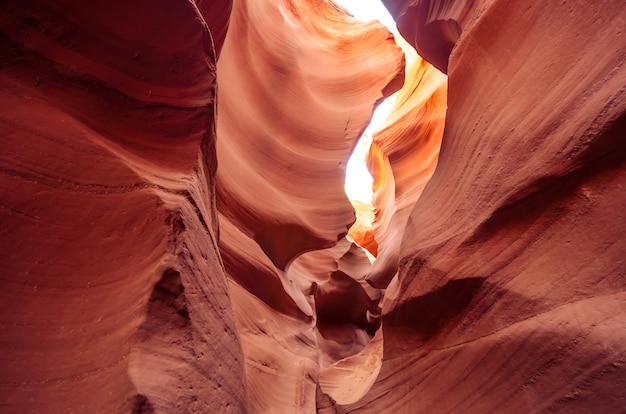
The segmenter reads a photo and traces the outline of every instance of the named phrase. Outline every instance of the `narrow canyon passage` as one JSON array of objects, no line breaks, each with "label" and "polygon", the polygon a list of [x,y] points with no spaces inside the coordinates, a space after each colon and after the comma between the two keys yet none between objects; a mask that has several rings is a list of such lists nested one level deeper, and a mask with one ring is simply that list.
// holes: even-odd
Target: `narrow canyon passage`
[{"label": "narrow canyon passage", "polygon": [[[435,167],[445,119],[446,77],[419,57],[401,37],[374,19],[358,20],[331,2],[288,2],[236,0],[233,4],[229,29],[216,71],[220,82],[217,124],[217,204],[220,215],[220,246],[245,359],[249,401],[257,412],[315,412],[317,393],[326,394],[340,405],[357,402],[373,383],[381,367],[383,332],[379,331],[384,288],[397,271],[401,229]],[[373,142],[366,153],[375,182],[374,198],[357,204],[356,218],[343,190],[348,158],[363,133]],[[387,116],[378,115],[378,129],[368,128],[373,112],[387,97]],[[373,267],[362,246],[378,257]]]},{"label": "narrow canyon passage", "polygon": [[[384,0],[398,32],[327,0],[92,0],[4,0],[0,14],[0,413],[27,413],[429,413],[623,412],[626,405],[626,216],[626,114],[626,7],[619,0],[568,2],[485,0]],[[348,159],[363,133],[371,142],[364,161],[372,175],[372,197],[354,207],[344,190]],[[366,130],[376,106],[392,107],[380,126]]]}]

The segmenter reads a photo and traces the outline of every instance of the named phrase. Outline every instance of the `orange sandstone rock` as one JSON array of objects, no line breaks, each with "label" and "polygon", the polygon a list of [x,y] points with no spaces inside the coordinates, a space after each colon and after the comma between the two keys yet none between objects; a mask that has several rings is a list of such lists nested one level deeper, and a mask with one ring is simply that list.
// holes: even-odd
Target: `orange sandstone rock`
[{"label": "orange sandstone rock", "polygon": [[[626,81],[623,3],[615,0],[598,3],[419,0],[386,0],[402,34],[425,58],[404,73],[405,58],[381,24],[356,22],[334,3],[318,0],[78,2],[6,1],[0,9],[0,256],[4,270],[0,276],[0,399],[3,412],[219,413],[476,412],[623,412],[626,352],[625,181]],[[374,226],[378,257],[373,266],[364,250],[344,237],[355,215],[343,191],[344,164],[378,102],[403,86],[386,126],[375,134],[367,163],[375,178]],[[376,251],[366,231],[357,241]]]},{"label": "orange sandstone rock", "polygon": [[210,31],[194,3],[161,0],[132,2],[7,1],[0,10],[0,125],[3,148],[0,157],[1,226],[0,325],[0,391],[1,411],[10,413],[77,412],[244,412],[247,402],[243,373],[244,363],[217,243],[217,213],[214,205],[215,149],[215,56]]},{"label": "orange sandstone rock", "polygon": [[[626,288],[624,204],[626,105],[625,43],[621,41],[626,12],[621,2],[589,3],[577,8],[567,3],[492,1],[464,27],[449,56],[448,111],[438,166],[408,219],[401,246],[399,276],[387,289],[383,306],[384,354],[380,375],[371,390],[356,404],[341,408],[338,412],[525,412],[621,412],[626,403],[621,389],[626,378],[623,366],[626,356]],[[462,15],[474,13],[459,2],[417,2],[416,7],[431,5],[429,10],[443,13],[448,5]],[[417,44],[429,42],[425,24],[416,22]],[[413,25],[412,14],[398,15],[401,25]],[[447,60],[447,48],[434,51],[441,60]]]}]

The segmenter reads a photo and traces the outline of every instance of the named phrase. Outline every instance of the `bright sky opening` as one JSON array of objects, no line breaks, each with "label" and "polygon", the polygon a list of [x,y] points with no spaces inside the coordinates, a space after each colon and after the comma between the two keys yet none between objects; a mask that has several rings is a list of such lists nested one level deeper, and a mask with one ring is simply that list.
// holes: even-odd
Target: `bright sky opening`
[{"label": "bright sky opening", "polygon": [[395,22],[385,7],[380,0],[333,0],[334,2],[350,12],[356,19],[363,21],[378,20],[392,32],[396,31],[396,26]]},{"label": "bright sky opening", "polygon": [[[345,190],[349,199],[361,201],[366,204],[371,204],[373,194],[372,189],[373,179],[366,167],[365,160],[372,141],[372,133],[380,129],[382,125],[391,112],[395,98],[394,94],[378,106],[369,125],[357,145],[347,164]],[[366,21],[377,20],[387,27],[392,33],[396,33],[396,24],[380,0],[333,0],[347,10],[358,20]]]}]

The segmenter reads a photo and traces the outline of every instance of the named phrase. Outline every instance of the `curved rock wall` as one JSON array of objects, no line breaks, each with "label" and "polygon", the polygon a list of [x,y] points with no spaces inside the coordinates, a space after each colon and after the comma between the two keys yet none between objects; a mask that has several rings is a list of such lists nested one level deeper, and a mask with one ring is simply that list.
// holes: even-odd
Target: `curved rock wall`
[{"label": "curved rock wall", "polygon": [[278,268],[284,270],[288,262],[302,252],[329,247],[346,234],[354,219],[354,212],[343,191],[346,161],[372,114],[375,103],[399,88],[403,81],[403,54],[393,41],[392,35],[379,24],[358,24],[334,6],[324,1],[303,2],[243,1],[235,2],[228,35],[219,63],[220,91],[218,156],[220,163],[218,174],[218,196],[220,212],[247,235],[255,240]]},{"label": "curved rock wall", "polygon": [[397,272],[400,249],[400,245],[409,215],[436,168],[443,132],[446,110],[447,77],[417,55],[406,42],[402,42],[407,58],[407,74],[405,84],[398,94],[391,114],[379,131],[374,134],[374,140],[368,156],[368,166],[373,175],[375,191],[373,201],[376,217],[374,225],[375,237],[379,247],[377,259],[366,276],[369,283],[381,289],[385,289]]},{"label": "curved rock wall", "polygon": [[626,328],[624,317],[626,308],[624,251],[624,200],[626,108],[623,29],[626,17],[622,2],[586,3],[584,7],[552,2],[520,3],[494,1],[478,20],[465,27],[449,58],[448,112],[438,167],[410,216],[402,243],[399,276],[387,290],[383,306],[384,354],[380,377],[360,403],[338,410],[342,412],[521,412],[620,412],[626,404],[623,394]]},{"label": "curved rock wall", "polygon": [[131,2],[4,2],[0,11],[0,108],[2,151],[0,156],[2,289],[0,295],[0,404],[6,413],[79,412],[244,412],[246,405],[243,359],[217,245],[217,218],[214,204],[215,148],[215,57],[211,36],[202,16],[193,3],[162,0]]},{"label": "curved rock wall", "polygon": [[[344,192],[345,168],[350,153],[367,124],[377,103],[403,85],[404,55],[387,30],[379,23],[359,24],[336,6],[325,1],[236,0],[234,4],[229,29],[218,65],[219,92],[217,201],[220,214],[220,249],[231,284],[232,297],[246,361],[246,376],[252,412],[314,412],[320,373],[341,358],[352,355],[365,348],[379,323],[379,294],[362,280],[370,263],[364,252],[355,247],[362,266],[344,269],[337,263],[347,260],[345,251],[352,245],[343,238],[354,221],[354,212]],[[331,391],[342,374],[325,374]]]},{"label": "curved rock wall", "polygon": [[0,217],[2,273],[0,277],[0,399],[3,412],[273,412],[623,412],[626,350],[625,192],[626,44],[623,40],[626,15],[622,2],[393,1],[387,1],[402,33],[427,61],[450,75],[447,93],[445,77],[423,62],[407,72],[405,86],[386,127],[375,135],[368,165],[375,174],[378,259],[372,267],[364,251],[343,238],[355,217],[343,190],[344,164],[378,101],[402,86],[404,59],[388,32],[378,24],[357,24],[336,6],[321,0],[77,2],[5,1],[0,11]]},{"label": "curved rock wall", "polygon": [[384,0],[383,2],[396,22],[400,34],[412,45],[422,57],[444,73],[448,72],[449,55],[460,38],[463,31],[468,27],[472,26],[492,4],[495,0],[473,0],[469,1],[449,0]]}]

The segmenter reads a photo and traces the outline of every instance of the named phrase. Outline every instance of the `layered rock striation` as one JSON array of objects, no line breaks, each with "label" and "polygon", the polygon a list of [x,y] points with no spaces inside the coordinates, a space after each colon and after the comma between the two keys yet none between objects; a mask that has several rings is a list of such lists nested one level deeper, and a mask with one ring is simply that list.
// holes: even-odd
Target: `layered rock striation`
[{"label": "layered rock striation", "polygon": [[[72,412],[244,412],[247,404],[244,379],[244,363],[217,241],[218,228],[214,192],[216,166],[215,137],[216,54],[211,34],[200,9],[190,2],[160,0],[132,2],[4,1],[0,13],[0,108],[2,151],[0,156],[2,289],[1,294],[0,411],[13,413]],[[217,16],[208,21],[223,30],[229,16]]]},{"label": "layered rock striation", "polygon": [[[246,377],[252,410],[256,412],[315,412],[318,385],[323,371],[338,361],[365,349],[380,323],[380,293],[363,280],[370,263],[365,253],[344,238],[355,219],[354,211],[343,190],[347,160],[378,103],[402,86],[404,79],[404,55],[389,32],[379,23],[360,24],[330,2],[254,1],[238,0],[234,3],[228,32],[218,64],[219,87],[217,200],[220,217],[220,250],[231,285],[232,298],[246,361]],[[344,373],[326,374],[331,394]],[[359,257],[359,266],[343,266],[352,257]],[[374,365],[368,371],[370,376],[378,366]]]},{"label": "layered rock striation", "polygon": [[[601,3],[404,0],[386,0],[401,33],[424,59],[402,52],[382,24],[357,22],[333,3],[317,0],[79,2],[5,1],[0,11],[0,223],[3,271],[0,277],[0,405],[3,412],[162,412],[304,413],[393,412],[623,412],[626,342],[625,193],[626,44],[623,40],[626,10],[618,0]],[[400,89],[393,113],[374,138],[367,163],[374,176],[375,241],[365,240],[378,257],[373,264],[363,249],[345,237],[355,217],[343,190],[344,165],[379,101]]]},{"label": "layered rock striation", "polygon": [[[585,3],[585,7],[561,3],[515,3],[496,1],[483,4],[480,14],[476,5],[464,7],[461,2],[423,2],[409,5],[408,11],[396,13],[400,28],[414,27],[414,44],[445,44],[450,38],[415,20],[415,13],[429,13],[427,19],[454,20],[455,16],[475,16],[470,19],[457,18],[462,30],[448,57],[445,47],[423,54],[449,74],[448,108],[439,164],[410,216],[401,242],[399,275],[387,289],[383,307],[384,355],[379,378],[363,400],[339,412],[524,412],[621,412],[626,404],[623,394],[626,326],[624,320],[626,309],[624,251],[624,141],[626,109],[623,28],[626,15],[621,2]],[[407,7],[392,3],[391,12]]]}]

